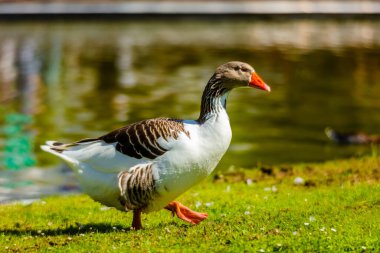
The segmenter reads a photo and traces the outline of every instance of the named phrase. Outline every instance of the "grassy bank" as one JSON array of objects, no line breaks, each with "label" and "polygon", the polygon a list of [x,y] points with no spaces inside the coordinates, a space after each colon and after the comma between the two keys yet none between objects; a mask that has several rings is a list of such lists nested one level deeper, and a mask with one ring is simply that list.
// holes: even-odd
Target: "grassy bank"
[{"label": "grassy bank", "polygon": [[188,225],[176,218],[172,218],[169,212],[162,211],[143,216],[144,230],[134,231],[129,229],[132,217],[130,213],[124,213],[103,207],[84,195],[47,198],[29,205],[12,204],[0,206],[0,252],[26,252],[30,251],[50,252],[54,251],[71,252],[241,252],[271,252],[275,251],[296,252],[335,252],[350,251],[359,252],[380,250],[380,157],[367,157],[362,158],[316,164],[303,164],[275,167],[259,167],[255,170],[234,170],[211,178],[184,194],[179,200],[197,211],[208,212],[209,218],[197,226]]}]

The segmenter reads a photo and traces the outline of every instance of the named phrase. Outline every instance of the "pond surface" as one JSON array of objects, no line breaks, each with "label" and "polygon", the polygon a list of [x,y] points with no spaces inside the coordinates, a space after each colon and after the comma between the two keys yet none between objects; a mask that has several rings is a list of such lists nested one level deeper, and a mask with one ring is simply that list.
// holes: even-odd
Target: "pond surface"
[{"label": "pond surface", "polygon": [[372,152],[369,146],[338,146],[330,143],[323,132],[326,126],[345,131],[358,130],[380,135],[380,19],[358,20],[287,20],[227,19],[218,18],[214,20],[173,19],[154,21],[133,20],[98,22],[76,22],[42,21],[0,22],[0,142],[1,168],[18,169],[31,166],[46,167],[61,164],[58,159],[41,151],[38,146],[46,140],[73,141],[86,137],[96,137],[120,126],[143,119],[162,116],[191,119],[198,118],[201,94],[206,83],[217,66],[231,60],[245,61],[251,64],[272,89],[271,93],[245,89],[234,90],[229,96],[228,107],[233,133],[231,147],[217,168],[226,169],[232,165],[250,168],[259,163],[272,164],[295,162],[320,161]]}]

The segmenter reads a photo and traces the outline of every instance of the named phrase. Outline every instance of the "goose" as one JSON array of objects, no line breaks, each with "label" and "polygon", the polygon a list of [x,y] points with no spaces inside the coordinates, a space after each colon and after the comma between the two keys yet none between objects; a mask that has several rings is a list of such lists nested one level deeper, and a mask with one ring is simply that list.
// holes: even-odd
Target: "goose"
[{"label": "goose", "polygon": [[169,118],[159,118],[149,119],[130,124],[96,138],[88,138],[67,144],[55,141],[47,141],[45,145],[41,145],[41,149],[62,159],[71,167],[84,193],[88,194],[92,199],[102,204],[123,211],[133,211],[133,218],[131,228],[137,230],[142,229],[141,214],[164,209],[170,211],[180,219],[191,224],[197,224],[207,218],[207,214],[194,211],[174,200],[180,195],[210,175],[230,145],[232,134],[228,115],[226,109],[226,101],[229,93],[232,89],[240,87],[251,87],[270,92],[270,87],[266,84],[249,64],[237,61],[232,61],[219,66],[206,85],[201,100],[201,105],[199,118],[195,120],[184,120]]}]

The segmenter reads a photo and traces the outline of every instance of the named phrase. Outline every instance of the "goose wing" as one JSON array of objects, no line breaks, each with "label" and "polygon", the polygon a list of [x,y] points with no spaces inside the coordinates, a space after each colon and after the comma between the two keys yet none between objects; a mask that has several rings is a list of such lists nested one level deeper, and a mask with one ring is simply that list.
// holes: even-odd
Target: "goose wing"
[{"label": "goose wing", "polygon": [[41,146],[44,150],[59,156],[70,163],[80,162],[85,163],[97,170],[107,172],[113,172],[128,168],[139,164],[143,164],[150,162],[163,155],[170,150],[174,141],[178,139],[181,134],[184,134],[190,138],[190,134],[185,128],[181,120],[165,118],[157,118],[134,123],[118,129],[97,138],[90,138],[67,144],[52,141],[48,142],[46,146]]},{"label": "goose wing", "polygon": [[160,145],[159,140],[163,140],[168,143],[172,139],[177,139],[180,133],[184,133],[188,136],[190,135],[185,129],[182,121],[173,119],[163,118],[157,118],[159,119],[154,119],[142,121],[129,125],[111,132],[99,138],[105,142],[108,143],[116,144],[115,149],[124,155],[138,159],[144,158],[153,160],[168,151],[168,148]]}]

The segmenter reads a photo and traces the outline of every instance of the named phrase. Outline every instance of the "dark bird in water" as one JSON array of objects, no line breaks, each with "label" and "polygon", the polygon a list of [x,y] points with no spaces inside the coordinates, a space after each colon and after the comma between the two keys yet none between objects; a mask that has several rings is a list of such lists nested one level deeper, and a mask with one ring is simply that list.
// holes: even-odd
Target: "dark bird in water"
[{"label": "dark bird in water", "polygon": [[380,136],[376,135],[370,135],[366,133],[360,132],[348,132],[346,133],[342,132],[338,132],[331,128],[327,127],[325,130],[325,133],[329,139],[338,144],[344,145],[357,144],[363,144],[380,143]]}]

